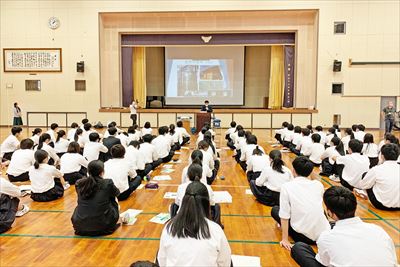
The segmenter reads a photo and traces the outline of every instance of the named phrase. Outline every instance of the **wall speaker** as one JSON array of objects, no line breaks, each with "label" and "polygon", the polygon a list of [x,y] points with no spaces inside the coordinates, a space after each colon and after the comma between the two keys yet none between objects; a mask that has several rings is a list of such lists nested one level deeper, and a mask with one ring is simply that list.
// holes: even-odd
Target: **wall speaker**
[{"label": "wall speaker", "polygon": [[84,61],[79,61],[81,62],[77,62],[77,72],[84,72]]},{"label": "wall speaker", "polygon": [[332,94],[343,94],[343,90],[344,84],[342,83],[332,83]]},{"label": "wall speaker", "polygon": [[333,67],[333,72],[340,72],[341,70],[342,62],[337,60],[334,60]]}]

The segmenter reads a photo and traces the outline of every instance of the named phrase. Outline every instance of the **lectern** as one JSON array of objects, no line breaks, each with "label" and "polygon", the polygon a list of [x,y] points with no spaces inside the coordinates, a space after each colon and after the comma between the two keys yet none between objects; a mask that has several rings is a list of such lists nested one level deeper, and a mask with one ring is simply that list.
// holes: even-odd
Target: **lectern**
[{"label": "lectern", "polygon": [[205,112],[199,112],[197,113],[196,114],[196,133],[200,132],[203,127],[205,122],[211,123],[211,113]]}]

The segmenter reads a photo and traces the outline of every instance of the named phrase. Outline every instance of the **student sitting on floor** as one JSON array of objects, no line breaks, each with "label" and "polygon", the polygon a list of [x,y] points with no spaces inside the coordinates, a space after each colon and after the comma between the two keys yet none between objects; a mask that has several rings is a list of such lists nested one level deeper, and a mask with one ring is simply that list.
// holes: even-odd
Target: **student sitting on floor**
[{"label": "student sitting on floor", "polygon": [[142,129],[141,130],[141,135],[143,136],[147,134],[153,135],[152,134],[152,130],[150,122],[147,121],[147,123],[146,121]]},{"label": "student sitting on floor", "polygon": [[151,171],[158,167],[162,162],[162,161],[163,160],[159,159],[157,151],[155,147],[151,142],[152,142],[153,136],[149,134],[147,134],[142,137],[143,141],[143,142],[140,146],[139,150],[142,154],[144,158],[145,164],[145,168],[144,175],[146,175]]},{"label": "student sitting on floor", "polygon": [[313,162],[314,166],[318,167],[320,166],[322,161],[321,158],[321,157],[325,150],[325,146],[321,143],[320,144],[321,135],[317,133],[313,133],[311,137],[313,143],[312,144],[309,150],[305,151],[304,152],[303,156],[308,156],[311,161]]},{"label": "student sitting on floor", "polygon": [[283,142],[283,138],[287,130],[287,125],[288,127],[289,123],[285,121],[282,123],[282,127],[279,129],[275,130],[275,134],[274,137],[278,142],[282,144]]},{"label": "student sitting on floor", "polygon": [[297,155],[304,155],[304,153],[308,154],[309,149],[310,150],[313,143],[310,136],[310,131],[308,128],[304,128],[300,131],[302,132],[302,137],[296,147],[292,152]]},{"label": "student sitting on floor", "polygon": [[237,163],[241,162],[240,161],[242,148],[243,149],[245,148],[247,144],[246,145],[245,131],[242,129],[238,131],[237,134],[235,145],[235,152],[234,156]]},{"label": "student sitting on floor", "polygon": [[294,125],[292,124],[288,124],[286,133],[284,135],[282,141],[283,139],[283,146],[287,148],[289,148],[293,140],[294,134]]},{"label": "student sitting on floor", "polygon": [[[89,138],[90,134],[96,132],[92,130],[92,124],[90,123],[85,123],[83,126],[82,139],[81,141],[83,144],[84,145],[89,142],[90,142]],[[100,133],[99,136],[101,136]]]},{"label": "student sitting on floor", "polygon": [[330,127],[332,128],[329,128],[326,136],[326,140],[325,147],[326,147],[330,146],[331,142],[331,140],[333,137],[337,137],[336,130],[334,127]]},{"label": "student sitting on floor", "polygon": [[[101,143],[100,142],[100,138],[99,134],[94,132],[89,135],[89,142],[85,144],[84,148],[83,155],[87,160],[89,162],[99,159],[100,153],[106,153],[108,152],[108,148]],[[77,134],[79,130],[78,128],[77,132]]]},{"label": "student sitting on floor", "polygon": [[35,128],[32,132],[32,136],[29,138],[34,142],[34,146],[38,145],[39,143],[39,139],[42,133],[42,129],[40,128]]},{"label": "student sitting on floor", "polygon": [[306,127],[310,132],[310,134],[313,134],[314,133],[313,128],[313,126],[311,125],[307,125]]},{"label": "student sitting on floor", "polygon": [[50,158],[49,157],[48,164],[51,165],[58,166],[59,164],[59,157],[54,149],[50,144],[52,142],[51,139],[50,135],[47,133],[43,134],[42,134],[39,140],[39,142],[38,146],[34,149],[39,150],[43,150],[47,152]]},{"label": "student sitting on floor", "polygon": [[316,126],[315,129],[316,130],[316,134],[319,134],[321,138],[320,139],[320,143],[324,145],[325,147],[326,141],[326,135],[323,131],[323,128],[320,126]]},{"label": "student sitting on floor", "polygon": [[291,171],[285,165],[282,159],[282,153],[278,150],[272,150],[269,155],[270,166],[264,167],[260,175],[257,179],[250,181],[250,188],[253,194],[259,203],[269,206],[274,206],[279,205],[279,200],[281,188],[283,184],[292,180],[293,180],[293,175]]},{"label": "student sitting on floor", "polygon": [[84,130],[84,125],[89,122],[89,120],[85,118],[86,119],[82,119],[80,128],[83,130]]},{"label": "student sitting on floor", "polygon": [[176,128],[174,124],[170,124],[167,136],[170,137],[172,145],[170,149],[174,151],[182,149],[181,148],[181,144],[183,143],[183,139],[182,134],[181,132],[176,130]]},{"label": "student sitting on floor", "polygon": [[11,160],[12,155],[19,147],[20,143],[19,138],[21,134],[22,130],[22,128],[18,126],[14,126],[11,130],[11,134],[5,139],[1,145],[0,150],[0,157],[4,160]]},{"label": "student sitting on floor", "polygon": [[289,148],[291,152],[295,153],[296,148],[299,143],[300,143],[302,138],[302,133],[301,135],[302,128],[299,126],[295,126],[294,128],[294,132],[292,140],[290,144],[289,143]]},{"label": "student sitting on floor", "polygon": [[381,150],[381,159],[383,163],[374,167],[368,171],[361,181],[358,184],[357,188],[363,189],[367,189],[368,198],[375,208],[383,210],[400,210],[400,165],[396,163],[399,156],[399,147],[394,144],[385,144]]},{"label": "student sitting on floor", "polygon": [[[210,148],[209,144],[207,141],[203,140],[198,145],[198,149],[202,152],[203,156],[202,162],[202,166],[208,167],[212,172],[212,176],[211,177],[207,177],[207,184],[212,184],[212,183],[215,179],[216,172],[215,169],[215,162],[212,154],[208,152],[210,151],[208,150],[212,150],[212,148]],[[191,157],[190,159],[190,164],[191,162]]]},{"label": "student sitting on floor", "polygon": [[67,135],[67,139],[70,141],[74,141],[74,138],[76,131],[79,127],[79,125],[75,122],[73,122],[70,127],[71,129],[68,130]]},{"label": "student sitting on floor", "polygon": [[364,142],[363,146],[362,151],[361,150],[362,155],[366,155],[369,159],[370,163],[369,168],[371,168],[375,166],[379,163],[379,150],[378,145],[375,144],[373,135],[369,133],[366,133],[364,136]]},{"label": "student sitting on floor", "polygon": [[[187,170],[187,174],[189,181],[179,185],[177,191],[177,195],[174,203],[172,204],[170,209],[171,213],[171,217],[174,217],[177,213],[184,197],[187,188],[189,184],[195,181],[200,181],[203,174],[202,163],[200,158],[196,158]],[[210,185],[206,185],[209,195],[211,210],[211,219],[218,224],[223,228],[221,221],[221,209],[219,204],[215,203],[213,190]]]},{"label": "student sitting on floor", "polygon": [[122,201],[128,198],[131,194],[141,183],[141,177],[136,175],[137,174],[131,162],[124,158],[125,154],[125,149],[122,145],[119,144],[112,146],[111,151],[112,159],[108,160],[105,164],[105,172],[104,177],[110,178],[114,182],[115,186],[119,189],[120,193],[118,196],[118,200]]},{"label": "student sitting on floor", "polygon": [[114,145],[121,144],[121,140],[116,137],[117,133],[117,129],[114,127],[110,127],[112,128],[108,128],[109,137],[103,139],[103,145],[107,147],[108,151],[109,152],[103,153],[103,151],[100,155],[100,159],[104,162],[112,158],[111,151],[111,149]]},{"label": "student sitting on floor", "polygon": [[303,242],[309,244],[315,244],[315,242],[323,231],[330,229],[330,224],[325,216],[322,204],[322,197],[324,192],[324,188],[320,181],[310,179],[309,176],[312,173],[314,165],[308,158],[301,156],[292,161],[295,179],[282,185],[280,195],[280,206],[274,206],[271,211],[271,216],[281,225],[282,233],[282,237],[281,246],[290,251],[291,245],[288,239],[289,234],[295,242]]},{"label": "student sitting on floor", "polygon": [[96,160],[89,163],[88,168],[89,176],[79,180],[76,184],[76,190],[78,197],[77,206],[75,209],[71,219],[76,235],[89,236],[110,235],[120,226],[117,223],[119,219],[119,206],[116,199],[120,192],[111,179],[103,179],[104,175],[104,162]]},{"label": "student sitting on floor", "polygon": [[75,184],[77,180],[82,179],[87,173],[88,162],[80,153],[80,145],[76,142],[71,142],[68,147],[67,151],[60,159],[60,170],[63,175],[64,179],[70,184]]},{"label": "student sitting on floor", "polygon": [[341,131],[338,124],[333,124],[333,126],[332,126],[335,130],[336,136],[340,138],[341,139],[342,138]]},{"label": "student sitting on floor", "polygon": [[171,139],[167,138],[166,136],[168,133],[169,128],[166,126],[160,126],[158,130],[159,135],[151,141],[151,144],[153,144],[156,150],[159,159],[161,159],[163,163],[167,163],[167,162],[171,161],[172,158],[174,154],[174,152],[171,148]]},{"label": "student sitting on floor", "polygon": [[48,153],[44,150],[39,149],[34,153],[35,161],[34,166],[31,166],[29,170],[29,175],[31,182],[31,198],[35,201],[42,202],[46,202],[54,200],[61,198],[64,194],[64,190],[69,189],[69,184],[65,182],[63,178],[62,173],[53,166],[47,164],[49,160]]},{"label": "student sitting on floor", "polygon": [[260,149],[258,145],[257,145],[253,151],[253,153],[249,160],[247,162],[247,166],[246,173],[248,181],[254,180],[260,176],[262,170],[268,165],[269,161],[269,157]]},{"label": "student sitting on floor", "polygon": [[337,165],[339,175],[340,183],[352,191],[354,187],[356,187],[359,182],[362,178],[363,174],[369,170],[369,165],[370,163],[368,157],[360,154],[363,146],[362,142],[356,139],[352,139],[349,143],[349,154],[344,156],[333,157],[333,159]]},{"label": "student sitting on floor", "polygon": [[29,180],[29,168],[33,165],[35,161],[34,156],[34,151],[32,150],[34,142],[30,139],[23,139],[20,144],[20,149],[15,151],[13,154],[7,170],[8,178],[10,182],[14,182],[27,181]]},{"label": "student sitting on floor", "polygon": [[216,223],[210,220],[210,200],[207,188],[203,183],[196,181],[188,185],[178,214],[169,221],[167,223],[162,232],[160,242],[157,258],[159,266],[231,266],[231,249],[222,228]]},{"label": "student sitting on floor", "polygon": [[128,130],[128,137],[129,143],[133,141],[140,141],[141,137],[141,131],[138,130],[138,125],[135,124],[135,125],[129,127]]},{"label": "student sitting on floor", "polygon": [[237,125],[236,128],[235,132],[234,132],[230,134],[230,138],[232,141],[232,145],[233,143],[232,147],[229,148],[233,149],[236,149],[236,145],[238,141],[238,134],[240,130],[244,130],[242,126],[241,125]]},{"label": "student sitting on floor", "polygon": [[357,125],[357,127],[355,131],[353,130],[354,131],[354,135],[355,139],[359,140],[359,141],[363,142],[365,134],[365,126],[361,124]]},{"label": "student sitting on floor", "polygon": [[[214,161],[214,169],[212,170],[213,172],[213,179],[216,177],[219,170],[220,166],[219,154],[216,149],[216,145],[214,141],[213,140],[212,133],[208,131],[204,134],[204,138],[203,140],[207,142],[209,145],[209,149],[206,151],[213,157]],[[209,181],[209,184],[211,184],[213,180],[211,181]]]},{"label": "student sitting on floor", "polygon": [[129,144],[129,137],[128,133],[124,132],[120,132],[116,137],[120,140],[121,144],[122,145],[126,148]]},{"label": "student sitting on floor", "polygon": [[24,215],[29,212],[29,208],[26,204],[21,205],[18,197],[21,197],[21,191],[19,187],[14,185],[1,176],[0,179],[0,207],[1,205],[0,214],[0,234],[5,232],[9,230],[15,220],[15,217],[20,217]]},{"label": "student sitting on floor", "polygon": [[397,266],[397,260],[395,248],[392,240],[389,236],[381,227],[374,224],[363,222],[359,217],[355,217],[355,213],[357,205],[357,201],[353,193],[346,188],[334,186],[326,190],[323,197],[327,210],[327,214],[336,222],[335,226],[330,230],[322,232],[317,242],[318,254],[313,251],[312,247],[301,242],[296,243],[291,250],[291,257],[302,267],[344,266]]},{"label": "student sitting on floor", "polygon": [[187,131],[183,126],[183,122],[182,121],[178,121],[176,125],[176,131],[180,133],[182,136],[182,141],[181,146],[185,145],[186,144],[190,143],[190,135]]},{"label": "student sitting on floor", "polygon": [[234,147],[234,143],[231,137],[231,133],[232,134],[236,131],[236,127],[237,125],[235,121],[233,121],[230,123],[230,127],[225,133],[225,138],[227,141],[227,146],[231,148],[231,149],[235,149],[232,147]]},{"label": "student sitting on floor", "polygon": [[46,133],[50,135],[51,139],[51,141],[53,144],[54,145],[56,141],[56,137],[58,132],[59,125],[56,123],[52,123],[50,126],[50,128]]},{"label": "student sitting on floor", "polygon": [[129,162],[133,165],[133,167],[141,178],[144,178],[145,174],[144,173],[145,167],[145,163],[144,158],[142,154],[139,149],[140,149],[140,142],[138,141],[131,141],[128,147],[127,147],[125,156]]},{"label": "student sitting on floor", "polygon": [[70,141],[68,141],[66,133],[64,130],[60,130],[57,132],[57,136],[56,141],[54,147],[54,149],[58,156],[60,157],[65,153],[67,152]]},{"label": "student sitting on floor", "polygon": [[[83,139],[83,130],[80,128],[78,128],[75,133],[74,138],[72,141],[74,141],[78,143],[80,145],[81,149],[81,153],[83,152],[85,145],[85,143]],[[89,142],[86,143],[89,143],[90,142],[90,138],[89,137]]]},{"label": "student sitting on floor", "polygon": [[397,137],[395,135],[391,134],[386,134],[383,140],[382,139],[378,146],[378,150],[380,151],[383,145],[386,144],[390,144],[390,143],[394,144],[399,145],[399,141]]},{"label": "student sitting on floor", "polygon": [[348,147],[349,149],[348,143],[349,145],[350,140],[354,139],[354,134],[351,128],[346,128],[345,131],[345,135],[341,140],[343,144],[345,152],[346,154],[348,151]]},{"label": "student sitting on floor", "polygon": [[[257,146],[257,137],[254,135],[249,135],[246,139],[246,146],[241,149],[241,155],[239,164],[245,172],[247,169],[247,162],[250,158],[252,155],[254,150]],[[262,147],[259,147],[260,150],[265,153]]]},{"label": "student sitting on floor", "polygon": [[[187,183],[189,180],[188,173],[188,169],[192,163],[193,162],[199,162],[197,161],[203,162],[204,156],[203,157],[203,152],[199,150],[194,150],[191,154],[190,158],[189,165],[187,166],[182,170],[181,183]],[[208,183],[213,174],[211,169],[210,169],[208,164],[201,164],[202,166],[202,170],[203,172],[200,181],[205,184],[210,184],[212,183]]]},{"label": "student sitting on floor", "polygon": [[324,152],[321,156],[322,161],[321,165],[322,169],[320,175],[330,177],[331,180],[335,181],[339,180],[335,160],[334,162],[333,157],[344,156],[345,154],[343,143],[341,141],[338,137],[333,137],[330,142],[330,147],[326,148]]}]

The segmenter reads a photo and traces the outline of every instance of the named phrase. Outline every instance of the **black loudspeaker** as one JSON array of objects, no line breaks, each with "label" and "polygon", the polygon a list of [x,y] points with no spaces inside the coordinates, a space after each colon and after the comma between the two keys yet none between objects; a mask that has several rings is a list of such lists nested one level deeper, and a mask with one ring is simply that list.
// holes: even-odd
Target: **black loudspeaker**
[{"label": "black loudspeaker", "polygon": [[81,62],[77,62],[77,72],[84,72],[84,61],[79,61]]},{"label": "black loudspeaker", "polygon": [[341,70],[342,62],[337,60],[334,60],[333,67],[333,72],[340,72]]}]

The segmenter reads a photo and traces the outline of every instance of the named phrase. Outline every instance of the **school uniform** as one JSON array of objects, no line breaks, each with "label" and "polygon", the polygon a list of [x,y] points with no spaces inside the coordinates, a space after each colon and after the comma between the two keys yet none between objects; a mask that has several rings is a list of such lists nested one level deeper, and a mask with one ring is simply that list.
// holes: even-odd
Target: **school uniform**
[{"label": "school uniform", "polygon": [[296,152],[296,148],[299,143],[300,143],[302,138],[302,134],[300,133],[295,133],[294,132],[293,137],[291,144],[289,144],[289,148],[292,153],[295,153]]},{"label": "school uniform", "polygon": [[160,135],[153,139],[151,143],[153,144],[155,148],[159,159],[162,159],[162,163],[163,161],[165,163],[171,161],[172,158],[174,154],[174,151],[171,151],[171,139],[170,139],[165,135]]},{"label": "school uniform", "polygon": [[69,129],[67,133],[67,139],[71,141],[74,141],[74,139],[77,128],[71,128],[73,129]]},{"label": "school uniform", "polygon": [[283,146],[289,148],[292,141],[294,137],[294,131],[292,130],[287,130],[283,138]]},{"label": "school uniform", "polygon": [[141,131],[141,135],[144,136],[144,135],[149,134],[151,135],[152,133],[152,128],[142,128]]},{"label": "school uniform", "polygon": [[133,141],[139,141],[141,137],[141,132],[137,130],[136,129],[135,133],[128,133],[128,144]]},{"label": "school uniform", "polygon": [[298,177],[291,181],[286,183],[281,186],[280,199],[280,206],[274,206],[271,211],[271,215],[279,224],[283,218],[289,220],[289,234],[295,242],[303,242],[309,244],[315,244],[315,242],[323,231],[330,229],[330,225],[324,213],[323,204],[322,206],[324,189],[323,185],[318,180],[311,180],[304,177]]},{"label": "school uniform", "polygon": [[318,253],[316,255],[311,247],[303,243],[296,243],[291,251],[292,256],[300,266],[397,266],[397,258],[395,248],[393,241],[390,237],[380,226],[370,223],[365,223],[358,217],[354,217],[337,221],[333,228],[322,233],[317,241]]},{"label": "school uniform", "polygon": [[56,141],[56,136],[57,134],[54,130],[50,129],[46,132],[46,133],[50,135],[51,139],[51,140],[54,144]]},{"label": "school uniform", "polygon": [[161,234],[160,245],[157,257],[159,266],[219,266],[231,266],[231,249],[224,233],[221,227],[216,223],[208,219],[206,219],[209,229],[211,238],[207,239],[202,238],[198,239],[192,238],[178,238],[176,235],[174,238],[168,230],[168,225],[165,226]]},{"label": "school uniform", "polygon": [[344,136],[341,140],[343,144],[345,152],[347,152],[349,148],[349,143],[351,139],[351,136],[349,135],[345,135],[347,136]]},{"label": "school uniform", "polygon": [[240,165],[245,172],[247,169],[248,160],[250,159],[253,154],[254,149],[258,146],[261,151],[265,154],[264,150],[261,146],[253,144],[246,144],[246,146],[241,149]]},{"label": "school uniform", "polygon": [[296,151],[293,152],[297,155],[305,155],[310,154],[310,152],[313,142],[310,136],[302,136],[302,137],[299,143],[296,147]]},{"label": "school uniform", "polygon": [[358,131],[358,130],[354,132],[354,138],[362,142],[364,142],[364,137],[366,133],[363,131]]},{"label": "school uniform", "polygon": [[93,141],[86,143],[84,147],[83,156],[88,160],[86,161],[90,162],[94,160],[98,160],[99,158],[100,153],[106,153],[108,152],[108,148],[101,143],[100,143],[96,141],[92,142]]},{"label": "school uniform", "polygon": [[335,146],[331,146],[327,148],[326,148],[322,155],[321,156],[322,161],[321,163],[322,171],[320,174],[320,175],[329,176],[333,174],[337,175],[336,164],[334,160],[333,161],[333,157],[337,157],[341,156],[338,151],[337,151]]},{"label": "school uniform", "polygon": [[231,138],[231,134],[232,134],[236,131],[236,127],[230,127],[225,133],[225,138],[227,141],[227,146],[231,148],[231,149],[235,149],[234,147],[234,143],[232,139]]},{"label": "school uniform", "polygon": [[59,141],[55,143],[54,148],[54,149],[58,156],[62,156],[62,154],[66,153],[68,149],[68,147],[70,143],[71,142],[66,139],[62,138],[61,137]]},{"label": "school uniform", "polygon": [[249,182],[252,180],[256,179],[260,175],[262,170],[267,166],[269,165],[269,156],[264,154],[260,155],[252,155],[248,161],[247,164],[247,177]]},{"label": "school uniform", "polygon": [[322,161],[321,158],[322,154],[324,153],[325,149],[324,145],[320,143],[313,143],[308,151],[306,151],[304,155],[309,157],[309,159],[313,162],[314,166],[320,167]]},{"label": "school uniform", "polygon": [[137,174],[143,178],[144,177],[143,173],[145,168],[145,164],[144,157],[140,151],[140,150],[132,146],[128,146],[126,150],[125,158],[130,162],[135,170],[136,170]]},{"label": "school uniform", "polygon": [[238,163],[240,162],[241,155],[242,153],[242,149],[247,145],[245,137],[237,137],[236,142],[235,140],[235,145],[236,153],[235,158]]},{"label": "school uniform", "polygon": [[29,168],[33,165],[35,161],[34,156],[34,151],[31,149],[19,149],[13,153],[10,163],[7,169],[8,180],[9,178],[10,182],[13,182],[28,181],[29,179]]},{"label": "school uniform", "polygon": [[369,158],[370,163],[369,168],[371,168],[375,166],[379,163],[379,154],[380,152],[377,145],[373,143],[366,144],[367,143],[363,144],[363,148],[361,153]]},{"label": "school uniform", "polygon": [[331,146],[331,141],[334,136],[335,138],[335,135],[333,134],[327,134],[326,137],[326,144],[324,144],[328,147]]},{"label": "school uniform", "polygon": [[30,139],[34,142],[34,146],[38,145],[39,143],[40,135],[34,134],[36,135],[31,136]]},{"label": "school uniform", "polygon": [[378,145],[378,151],[380,152],[382,147],[384,147],[382,146],[386,144],[386,140],[381,140]]},{"label": "school uniform", "polygon": [[13,135],[9,135],[3,142],[0,147],[0,157],[7,160],[11,160],[12,155],[19,147],[20,143],[18,139]]},{"label": "school uniform", "polygon": [[176,127],[175,131],[179,132],[182,136],[182,141],[181,145],[183,145],[189,142],[190,140],[190,135],[185,128],[181,127]]},{"label": "school uniform", "polygon": [[287,130],[287,127],[283,127],[283,128],[275,130],[275,134],[274,138],[280,143],[282,144],[283,142],[283,138]]},{"label": "school uniform", "polygon": [[368,171],[370,163],[368,157],[359,153],[354,153],[343,156],[336,157],[336,164],[344,166],[338,166],[339,170],[339,175],[341,184],[351,190],[356,187],[362,178],[362,175]]},{"label": "school uniform", "polygon": [[71,184],[71,185],[76,183],[76,181],[86,176],[87,172],[88,161],[80,154],[78,153],[65,153],[60,159],[60,170],[63,174],[64,179]]},{"label": "school uniform", "polygon": [[107,147],[108,151],[104,153],[102,151],[100,155],[101,156],[99,156],[102,161],[105,162],[110,159],[112,158],[111,153],[111,149],[114,145],[121,144],[121,140],[114,136],[110,136],[108,137],[103,139],[103,145]]},{"label": "school uniform", "polygon": [[35,201],[42,202],[46,202],[54,200],[61,198],[64,194],[64,190],[63,186],[58,178],[62,178],[62,173],[53,166],[43,163],[42,162],[37,170],[33,165],[29,169],[29,175],[31,182],[31,198]]},{"label": "school uniform", "polygon": [[[207,167],[209,166],[206,165],[202,166],[202,176],[200,180],[200,182],[201,182],[206,185],[208,184],[209,185],[207,182],[207,177],[211,177],[212,173],[212,171]],[[187,174],[189,166],[187,166],[182,170],[181,181],[182,184],[187,182],[190,181],[190,180]]]},{"label": "school uniform", "polygon": [[326,133],[325,133],[321,131],[317,131],[316,133],[320,135],[321,139],[320,138],[320,143],[324,145],[327,143],[326,140]]},{"label": "school uniform", "polygon": [[[47,152],[50,158],[48,164],[50,165],[54,165],[59,161],[59,157],[54,149],[54,148],[49,145],[45,143],[43,143],[41,150],[43,150]],[[37,147],[36,146],[35,151],[39,148]]]},{"label": "school uniform", "polygon": [[122,201],[128,198],[131,194],[141,183],[142,178],[138,176],[132,165],[127,159],[123,158],[114,158],[116,159],[111,159],[104,163],[104,169],[105,171],[104,176],[112,180],[115,186],[119,189],[120,193],[118,196],[118,200]]},{"label": "school uniform", "polygon": [[153,169],[154,169],[159,166],[162,162],[162,160],[158,158],[158,154],[154,145],[150,143],[145,142],[140,145],[140,146],[139,150],[143,156],[145,164],[144,176],[145,175],[146,175]]},{"label": "school uniform", "polygon": [[377,209],[388,210],[400,210],[400,165],[394,160],[389,161],[385,161],[381,164],[374,167],[370,169],[358,184],[357,188],[363,189],[367,189],[368,196],[370,201]]},{"label": "school uniform", "polygon": [[97,178],[97,182],[98,188],[94,194],[88,199],[83,199],[77,187],[76,189],[78,197],[78,204],[74,211],[71,219],[76,235],[89,236],[111,235],[119,226],[117,223],[119,218],[119,207],[116,198],[120,193],[119,189],[116,187],[111,179],[105,179]]},{"label": "school uniform", "polygon": [[197,139],[196,140],[196,145],[197,147],[199,143],[204,140],[204,136],[203,133],[199,132],[198,135]]},{"label": "school uniform", "polygon": [[341,131],[335,130],[335,132],[338,138],[341,139],[342,138]]},{"label": "school uniform", "polygon": [[129,144],[129,137],[126,135],[122,133],[118,134],[116,137],[119,139],[121,143],[124,147],[125,149]]},{"label": "school uniform", "polygon": [[291,171],[286,166],[282,166],[283,173],[274,170],[269,166],[263,168],[260,175],[257,179],[250,181],[250,188],[253,194],[259,203],[269,206],[274,206],[279,205],[279,200],[281,188],[283,184],[292,180],[293,180],[293,175]]},{"label": "school uniform", "polygon": [[18,206],[20,201],[18,197],[22,196],[21,195],[21,190],[16,186],[11,183],[4,178],[0,176],[0,207],[1,205],[0,214],[0,233],[3,233],[9,230],[15,220],[16,214],[18,210]]},{"label": "school uniform", "polygon": [[[80,141],[83,145],[84,147],[86,143],[90,142],[89,136],[90,134],[96,132],[92,130],[86,131],[84,129],[81,135],[81,139]],[[106,132],[107,134],[107,131]]]}]

